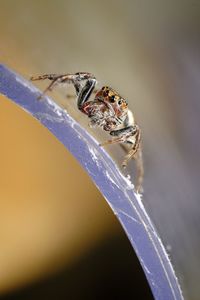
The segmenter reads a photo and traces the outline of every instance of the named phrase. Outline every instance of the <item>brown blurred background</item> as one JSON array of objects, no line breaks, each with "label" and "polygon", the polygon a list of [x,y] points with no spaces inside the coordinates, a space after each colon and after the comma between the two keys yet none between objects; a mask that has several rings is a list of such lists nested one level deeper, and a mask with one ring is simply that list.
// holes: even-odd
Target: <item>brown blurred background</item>
[{"label": "brown blurred background", "polygon": [[[187,0],[153,1],[144,0],[124,1],[70,1],[66,0],[50,1],[5,1],[0,0],[0,60],[27,78],[31,75],[47,73],[60,73],[86,71],[94,73],[102,85],[106,83],[116,89],[129,100],[129,104],[143,130],[143,136],[145,167],[145,191],[144,202],[169,253],[187,299],[199,299],[200,258],[199,193],[199,164],[200,144],[198,140],[199,132],[199,102],[200,46],[199,42],[200,24],[200,2]],[[64,297],[66,284],[70,299],[84,299],[78,296],[76,280],[80,279],[78,287],[88,273],[86,286],[90,289],[95,285],[91,278],[100,271],[99,266],[89,272],[86,266],[94,266],[90,253],[98,253],[97,261],[109,266],[109,257],[117,255],[109,269],[101,270],[104,275],[111,269],[115,273],[119,269],[118,280],[123,272],[128,273],[124,289],[128,291],[129,281],[132,289],[138,285],[141,292],[146,283],[142,281],[140,286],[136,279],[143,276],[133,252],[117,221],[104,200],[85,173],[74,159],[49,132],[29,116],[3,97],[0,97],[0,163],[1,167],[0,178],[0,293],[11,292],[18,288],[39,280],[61,269],[56,278],[46,282],[41,287],[39,283],[19,294],[12,296],[21,299],[44,299],[50,285],[55,288],[49,292],[54,299],[62,299],[62,295],[57,293],[62,290]],[[146,287],[146,298],[150,293]],[[90,299],[88,294],[85,299]]]}]

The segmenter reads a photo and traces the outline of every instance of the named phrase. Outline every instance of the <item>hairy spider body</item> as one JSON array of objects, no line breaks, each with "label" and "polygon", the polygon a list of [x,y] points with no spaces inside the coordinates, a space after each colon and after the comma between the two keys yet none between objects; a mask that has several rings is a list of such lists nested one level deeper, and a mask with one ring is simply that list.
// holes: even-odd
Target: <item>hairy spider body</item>
[{"label": "hairy spider body", "polygon": [[74,74],[66,74],[62,75],[50,74],[35,77],[31,77],[31,80],[42,80],[47,79],[52,80],[50,84],[41,95],[38,99],[40,99],[47,91],[51,91],[56,85],[64,83],[72,83],[75,89],[77,97],[77,105],[78,109],[90,118],[89,126],[94,127],[101,127],[103,130],[108,131],[113,138],[99,145],[104,146],[108,144],[121,143],[130,145],[130,148],[121,165],[125,168],[128,162],[132,158],[136,160],[138,172],[136,187],[137,192],[141,191],[143,176],[143,169],[141,145],[141,132],[139,127],[135,121],[132,113],[128,108],[128,102],[114,90],[107,86],[102,87],[96,94],[93,100],[90,100],[90,97],[93,92],[97,82],[96,78],[91,73],[83,72],[79,72]]},{"label": "hairy spider body", "polygon": [[[102,127],[105,131],[111,131],[117,129],[125,120],[127,113],[127,104],[124,99],[118,100],[118,102],[114,99],[121,99],[118,97],[120,97],[115,91],[108,87],[103,87],[95,96],[94,100],[88,101],[87,101],[82,105],[81,110],[83,112],[88,115],[89,118],[91,119],[90,124],[92,126],[98,126]],[[120,100],[121,102],[120,106],[118,103]]]}]

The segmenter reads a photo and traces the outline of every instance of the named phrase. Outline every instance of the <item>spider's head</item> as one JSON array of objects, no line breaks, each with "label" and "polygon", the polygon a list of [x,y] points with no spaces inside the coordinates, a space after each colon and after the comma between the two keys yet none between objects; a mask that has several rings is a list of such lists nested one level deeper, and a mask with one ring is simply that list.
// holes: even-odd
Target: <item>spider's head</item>
[{"label": "spider's head", "polygon": [[104,86],[97,94],[95,98],[97,98],[102,101],[106,104],[110,106],[111,105],[114,110],[116,114],[120,116],[122,114],[126,113],[128,110],[128,105],[126,100],[119,95],[116,91],[111,88],[107,86]]}]

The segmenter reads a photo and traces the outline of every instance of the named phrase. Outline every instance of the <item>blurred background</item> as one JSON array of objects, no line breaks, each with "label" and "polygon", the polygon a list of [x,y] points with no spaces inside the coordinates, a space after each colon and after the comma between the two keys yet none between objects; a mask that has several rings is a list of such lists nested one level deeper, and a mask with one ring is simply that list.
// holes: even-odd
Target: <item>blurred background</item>
[{"label": "blurred background", "polygon": [[[185,299],[196,300],[200,299],[200,231],[199,178],[200,163],[199,120],[200,104],[199,96],[200,82],[200,1],[176,0],[74,1],[63,0],[51,1],[26,0],[10,1],[0,0],[0,61],[27,78],[37,74],[85,71],[94,73],[99,80],[100,85],[107,84],[117,90],[126,98],[142,129],[145,167],[144,197],[143,202],[158,231],[170,257],[183,291]],[[137,299],[153,299],[147,283],[134,253],[123,231],[103,198],[88,177],[75,160],[48,131],[4,97],[0,97],[0,169],[0,294],[3,299],[63,299],[101,299],[107,295],[111,299],[121,299],[134,291]],[[74,103],[68,103],[69,109],[78,119]],[[58,101],[65,101],[57,91],[53,94]],[[44,88],[43,84],[37,86]]]}]

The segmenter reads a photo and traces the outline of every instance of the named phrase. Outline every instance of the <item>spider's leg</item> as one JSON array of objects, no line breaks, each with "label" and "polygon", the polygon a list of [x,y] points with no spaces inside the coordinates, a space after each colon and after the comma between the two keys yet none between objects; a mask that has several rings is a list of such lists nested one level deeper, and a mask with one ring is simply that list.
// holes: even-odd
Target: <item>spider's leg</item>
[{"label": "spider's leg", "polygon": [[133,135],[136,131],[136,126],[130,126],[120,129],[111,131],[110,134],[110,135],[118,137],[110,140],[108,140],[100,144],[100,146],[104,146],[109,144],[118,143],[122,142],[122,143],[127,141],[127,138]]},{"label": "spider's leg", "polygon": [[142,153],[141,140],[141,133],[139,127],[135,135],[135,142],[134,142],[132,147],[129,151],[127,155],[126,155],[122,164],[123,167],[126,168],[128,161],[133,158],[134,159],[136,163],[137,173],[135,186],[135,190],[137,193],[142,192],[142,186],[144,174],[143,161]]},{"label": "spider's leg", "polygon": [[[85,72],[77,72],[79,73],[71,74],[65,74],[61,75],[51,74],[47,74],[34,77],[34,76],[29,79],[33,81],[39,80],[43,80],[48,79],[52,81],[39,98],[40,98],[48,91],[52,91],[53,88],[58,84],[68,83],[72,83],[74,86],[76,93],[78,97],[77,104],[80,110],[83,104],[83,103],[87,101],[95,87],[96,83],[97,82],[95,78],[91,73]],[[82,86],[81,82],[83,81],[87,82]]]},{"label": "spider's leg", "polygon": [[47,87],[40,95],[37,99],[40,100],[48,91],[52,91],[53,89],[57,83],[57,79],[54,79]]},{"label": "spider's leg", "polygon": [[[93,74],[92,74],[88,72],[78,72],[74,74],[69,74],[61,81],[62,83],[66,82],[71,83],[73,84],[76,92],[76,94],[78,97],[79,98],[83,97],[78,95],[83,92],[82,91],[84,88],[84,90],[88,88],[90,90],[91,88],[91,92],[90,92],[88,97],[83,103],[88,99],[92,92],[93,92],[94,88],[89,85],[88,81],[95,81],[94,87],[97,82],[96,79]],[[86,80],[86,84],[82,86],[81,82]],[[78,98],[78,104],[80,100]],[[78,106],[79,108],[79,105]]]},{"label": "spider's leg", "polygon": [[130,139],[130,141],[132,144],[132,148],[130,149],[128,153],[125,157],[123,162],[122,165],[125,168],[126,167],[129,160],[133,158],[135,158],[135,154],[136,154],[140,145],[141,137],[141,133],[139,128],[136,124],[135,127],[135,131],[133,135],[134,139],[132,142],[131,141]]},{"label": "spider's leg", "polygon": [[82,107],[85,102],[88,101],[88,100],[94,89],[97,82],[95,78],[91,78],[87,80],[86,81],[86,82],[84,86],[82,88],[78,94],[77,105],[79,110],[82,110]]},{"label": "spider's leg", "polygon": [[44,80],[46,79],[53,80],[60,76],[61,76],[63,75],[53,74],[46,74],[42,75],[36,76],[31,76],[30,79],[32,81]]},{"label": "spider's leg", "polygon": [[117,138],[109,140],[106,141],[98,145],[102,147],[108,145],[109,144],[113,144],[123,142],[122,138],[120,137]]},{"label": "spider's leg", "polygon": [[86,80],[90,78],[94,78],[94,75],[90,74],[92,73],[84,72],[77,72],[79,73],[71,74],[47,74],[36,76],[31,76],[30,79],[31,81],[46,80],[46,79],[53,80],[59,79],[61,83],[66,82],[70,83],[74,81],[79,81]]},{"label": "spider's leg", "polygon": [[137,169],[137,178],[136,180],[135,189],[137,193],[142,192],[143,192],[142,186],[144,174],[143,160],[142,153],[142,149],[141,145],[140,145],[137,152],[135,156],[135,160]]},{"label": "spider's leg", "polygon": [[107,141],[101,144],[100,146],[121,142],[122,143],[130,143],[133,145],[132,146],[128,153],[125,157],[122,163],[123,168],[124,167],[125,169],[127,165],[129,160],[133,158],[136,162],[137,170],[137,177],[135,187],[136,192],[140,192],[142,190],[143,174],[144,173],[143,166],[142,154],[141,143],[141,133],[139,127],[135,124],[134,126],[130,126],[122,128],[123,129],[115,130],[114,130],[109,133],[113,136],[117,136],[117,138],[110,140]]},{"label": "spider's leg", "polygon": [[[76,95],[68,94],[66,96],[67,99],[75,99],[77,96]],[[98,89],[94,88],[94,91],[93,89],[92,94],[96,94],[98,91]]]},{"label": "spider's leg", "polygon": [[42,98],[46,92],[51,91],[52,91],[55,86],[59,83],[67,82],[71,82],[72,81],[71,76],[70,74],[61,75],[55,74],[44,74],[46,75],[33,76],[29,79],[32,81],[43,80],[47,79],[51,80],[51,82],[43,92],[38,98],[38,100]]}]

